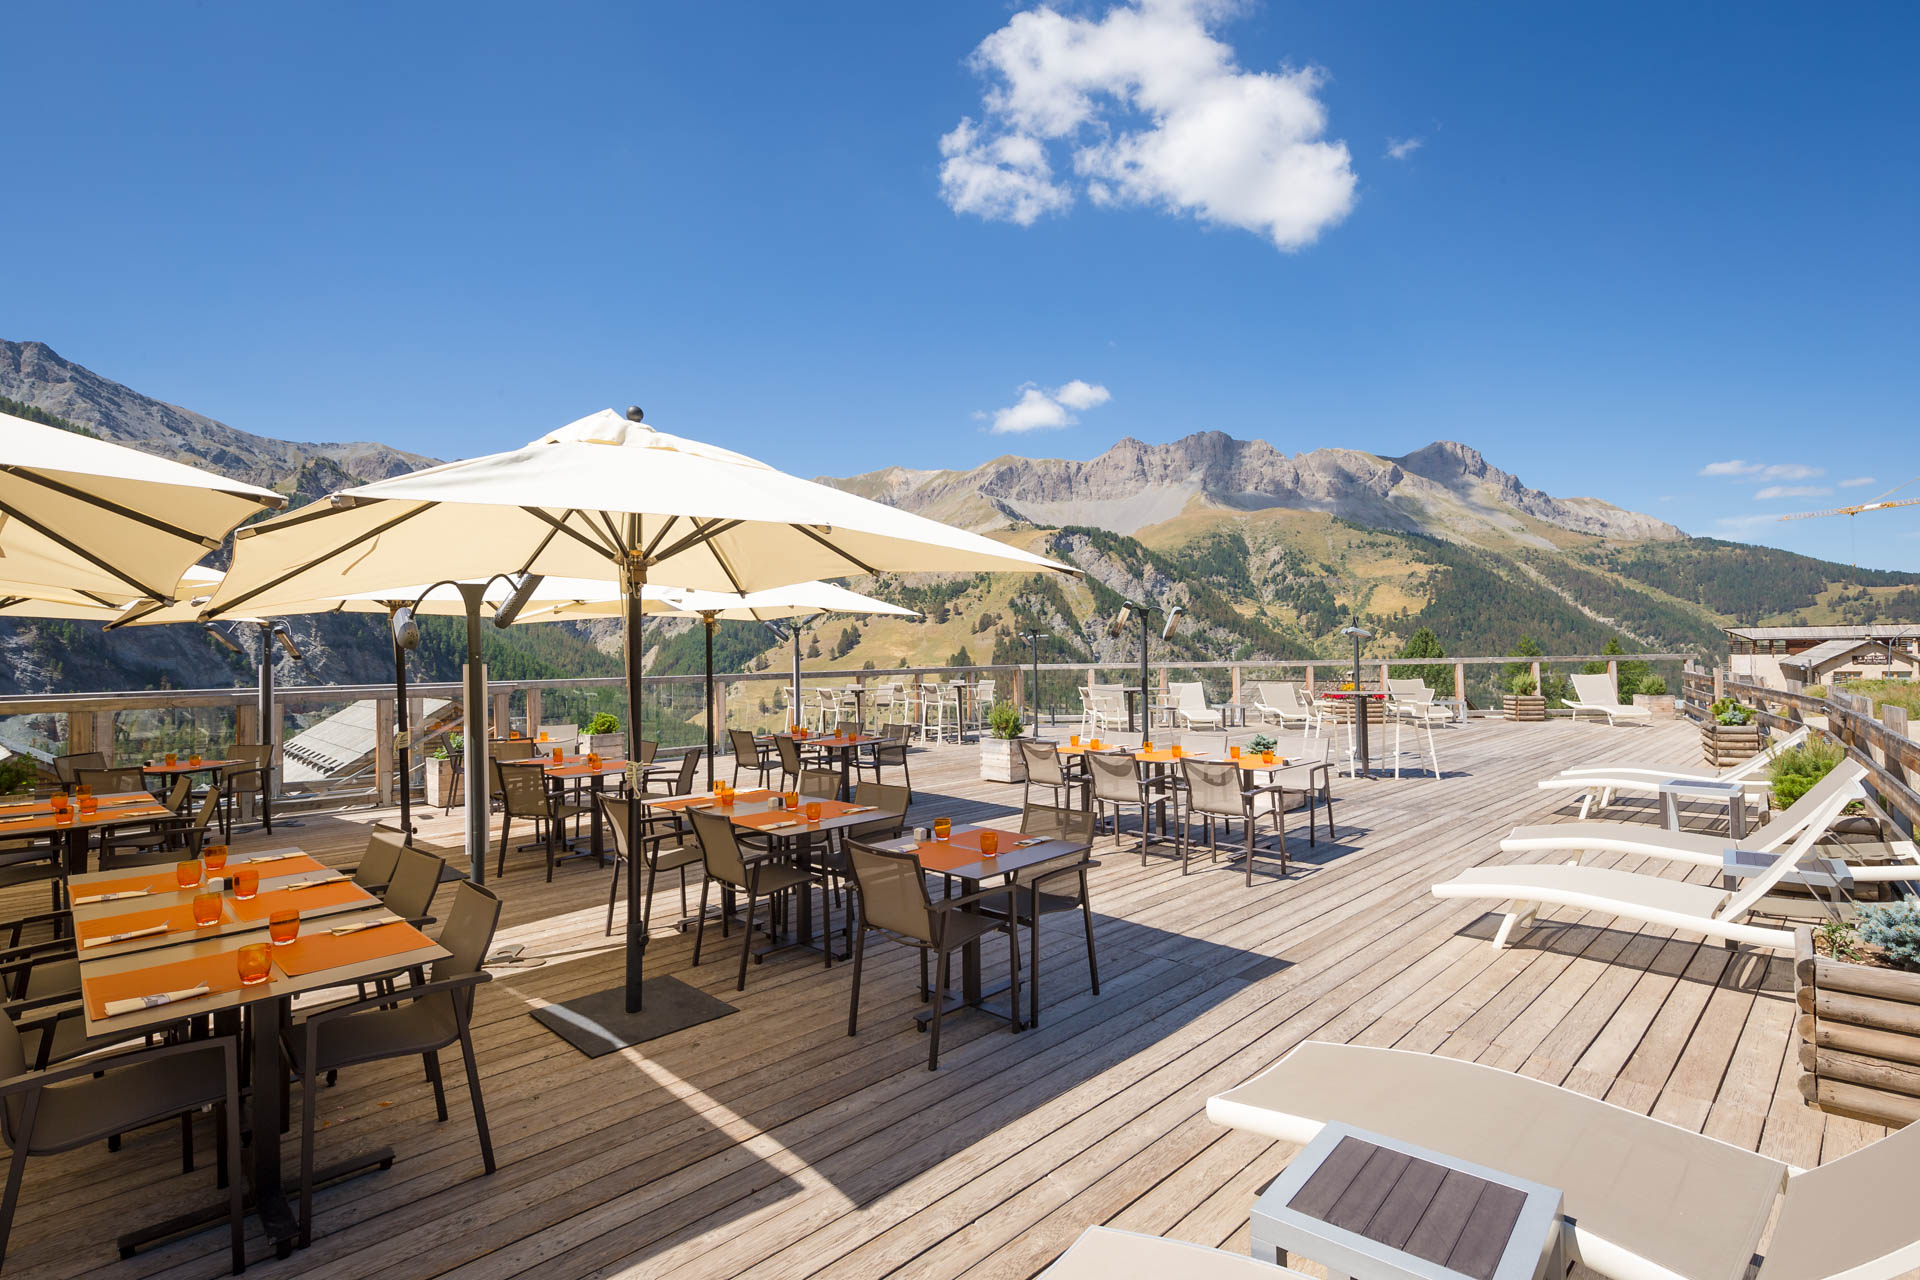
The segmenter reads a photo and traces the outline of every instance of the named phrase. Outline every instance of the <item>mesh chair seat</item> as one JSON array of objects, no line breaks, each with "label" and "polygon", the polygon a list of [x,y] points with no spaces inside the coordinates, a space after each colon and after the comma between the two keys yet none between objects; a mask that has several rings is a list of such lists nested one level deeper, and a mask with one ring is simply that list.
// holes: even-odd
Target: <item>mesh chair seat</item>
[{"label": "mesh chair seat", "polygon": [[[451,1001],[428,999],[404,1001],[397,1008],[373,1009],[322,1022],[316,1037],[315,1071],[328,1071],[375,1060],[431,1052],[451,1045],[458,1037],[458,1027]],[[305,1036],[297,1032],[286,1037],[286,1048],[296,1071],[305,1071]]]},{"label": "mesh chair seat", "polygon": [[[204,1050],[133,1063],[107,1074],[43,1088],[28,1150],[31,1155],[57,1154],[97,1140],[143,1127],[157,1117],[170,1116],[224,1100],[223,1054],[216,1045]],[[16,1096],[6,1103],[11,1117],[24,1109],[24,1098]],[[18,1127],[19,1119],[10,1119],[10,1127]]]}]

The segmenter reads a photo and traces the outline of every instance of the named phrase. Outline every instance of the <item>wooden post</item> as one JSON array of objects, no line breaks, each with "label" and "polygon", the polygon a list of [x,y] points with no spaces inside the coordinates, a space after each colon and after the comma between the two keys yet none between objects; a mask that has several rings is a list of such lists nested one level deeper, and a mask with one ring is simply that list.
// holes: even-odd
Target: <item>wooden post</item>
[{"label": "wooden post", "polygon": [[1389,687],[1388,682],[1390,678],[1390,667],[1387,662],[1383,661],[1379,663],[1380,681],[1380,688],[1384,693]]},{"label": "wooden post", "polygon": [[1012,677],[1012,701],[1016,707],[1025,707],[1025,687],[1024,682],[1025,668],[1015,667]]},{"label": "wooden post", "polygon": [[1305,672],[1304,687],[1307,693],[1311,694],[1315,686],[1315,669],[1313,663],[1309,662],[1305,664]]},{"label": "wooden post", "polygon": [[541,727],[543,718],[542,691],[536,688],[529,688],[525,693],[528,736],[536,738]]},{"label": "wooden post", "polygon": [[[510,734],[510,709],[511,693],[506,691],[495,691],[492,697],[492,732],[496,738],[507,738]],[[537,737],[537,728],[529,724],[527,737],[532,738]]]},{"label": "wooden post", "polygon": [[375,789],[381,805],[394,803],[394,777],[395,757],[392,728],[394,717],[395,699],[389,698],[376,699],[376,717],[374,761]]},{"label": "wooden post", "polygon": [[1231,690],[1231,701],[1237,704],[1241,702],[1242,683],[1242,670],[1239,664],[1235,664],[1230,668]]},{"label": "wooden post", "polygon": [[67,732],[65,742],[65,754],[78,754],[94,750],[94,715],[87,713],[75,711],[67,714]]},{"label": "wooden post", "polygon": [[1530,664],[1531,674],[1535,688],[1535,695],[1545,697],[1541,665],[1540,661],[1534,661]]},{"label": "wooden post", "polygon": [[1618,693],[1618,659],[1609,659],[1607,662],[1607,672],[1610,682]]},{"label": "wooden post", "polygon": [[1454,664],[1454,683],[1453,696],[1464,701],[1466,697],[1465,663],[1457,661]]},{"label": "wooden post", "polygon": [[1726,673],[1725,668],[1715,667],[1713,671],[1712,682],[1713,701],[1718,702],[1724,698],[1724,688]]}]

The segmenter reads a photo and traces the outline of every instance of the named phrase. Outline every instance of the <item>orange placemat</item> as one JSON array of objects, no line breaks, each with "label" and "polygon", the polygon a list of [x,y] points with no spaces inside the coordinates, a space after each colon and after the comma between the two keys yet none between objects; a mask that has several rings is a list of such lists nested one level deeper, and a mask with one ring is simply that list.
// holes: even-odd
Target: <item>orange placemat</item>
[{"label": "orange placemat", "polygon": [[419,950],[431,945],[430,940],[416,928],[402,921],[395,922],[345,935],[334,935],[323,928],[313,933],[304,933],[292,943],[272,948],[275,962],[286,975],[299,976]]},{"label": "orange placemat", "polygon": [[1247,771],[1259,771],[1284,767],[1289,763],[1284,757],[1276,756],[1271,764],[1263,763],[1258,756],[1243,756],[1232,762],[1238,764],[1241,769]]},{"label": "orange placemat", "polygon": [[345,878],[310,888],[263,891],[253,898],[246,900],[232,899],[231,908],[235,919],[242,921],[267,920],[274,911],[289,908],[304,912],[320,908],[374,902],[374,896]]},{"label": "orange placemat", "polygon": [[[698,794],[669,800],[653,801],[650,807],[666,811],[680,810],[690,807],[718,807],[715,803],[716,797],[710,794]],[[736,791],[734,795],[736,803],[752,804],[770,799],[776,793],[766,789],[757,789],[749,791]]]},{"label": "orange placemat", "polygon": [[[189,989],[204,982],[212,995],[238,990],[241,984],[237,973],[237,946],[216,953],[114,973],[82,976],[83,993],[89,1015],[96,1020],[105,1018],[105,1003],[115,1000],[141,997],[167,991]],[[190,1016],[203,1005],[201,1000],[187,1000],[169,1008],[178,1008],[183,1017]]]},{"label": "orange placemat", "polygon": [[76,825],[90,828],[109,823],[116,823],[142,821],[150,819],[177,816],[156,801],[145,804],[129,804],[118,806],[104,806],[95,810],[92,814],[77,814]]},{"label": "orange placemat", "polygon": [[988,827],[952,833],[949,844],[970,849],[978,853],[981,849],[981,836],[988,831],[994,831],[999,839],[999,852],[1006,852],[1016,843],[1026,837],[1016,832]]},{"label": "orange placemat", "polygon": [[799,835],[815,829],[812,824],[806,822],[803,815],[784,809],[774,809],[755,814],[739,815],[732,818],[735,825],[761,830],[783,822],[797,822],[797,825],[771,833],[777,835]]},{"label": "orange placemat", "polygon": [[[117,913],[92,920],[77,922],[77,934],[83,944],[95,938],[102,938],[164,924],[169,933],[197,931],[199,927],[194,922],[191,902],[164,908]],[[222,919],[229,918],[223,902]]]},{"label": "orange placemat", "polygon": [[80,898],[113,893],[143,890],[156,893],[177,891],[179,887],[174,871],[170,868],[162,872],[150,873],[84,883],[72,886],[73,895]]},{"label": "orange placemat", "polygon": [[984,858],[977,846],[971,847],[959,843],[957,837],[952,841],[945,843],[930,841],[916,846],[912,851],[923,868],[930,871],[943,872],[978,863]]}]

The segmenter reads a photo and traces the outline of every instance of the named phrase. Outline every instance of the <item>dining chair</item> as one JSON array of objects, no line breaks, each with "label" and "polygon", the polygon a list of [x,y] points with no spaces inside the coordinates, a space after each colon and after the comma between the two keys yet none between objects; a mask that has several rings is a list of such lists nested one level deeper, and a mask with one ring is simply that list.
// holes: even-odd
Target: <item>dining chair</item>
[{"label": "dining chair", "polygon": [[106,754],[98,751],[88,751],[55,757],[52,762],[56,777],[63,788],[71,790],[78,782],[77,772],[82,769],[105,769],[111,766]]},{"label": "dining chair", "polygon": [[237,1038],[227,1035],[105,1051],[44,1069],[29,1069],[21,1034],[10,1018],[0,1017],[0,1131],[11,1151],[6,1190],[0,1204],[0,1262],[2,1266],[26,1166],[30,1157],[55,1155],[144,1126],[192,1114],[209,1105],[216,1109],[216,1185],[227,1190],[232,1273],[244,1272],[244,1179],[239,1175],[241,1125]]},{"label": "dining chair", "polygon": [[[935,901],[929,894],[921,865],[913,853],[890,853],[859,841],[847,842],[847,856],[855,885],[853,974],[849,1008],[848,1035],[856,1036],[865,939],[869,930],[879,930],[919,951],[921,1001],[933,1000],[927,1069],[937,1071],[941,1032],[951,955],[997,931],[1007,933],[1009,949],[1009,1022],[1012,1032],[1020,1030],[1019,1008],[1020,965],[1012,886],[1002,885]],[[999,913],[968,909],[994,902],[1005,903]],[[928,986],[928,955],[938,958],[932,987]]]},{"label": "dining chair", "polygon": [[642,765],[652,764],[656,758],[660,743],[656,740],[648,740],[642,739],[639,744],[639,749],[630,759]]},{"label": "dining chair", "polygon": [[88,787],[95,796],[146,791],[146,774],[138,767],[98,768],[81,769],[76,772],[76,785]]},{"label": "dining chair", "polygon": [[551,883],[555,864],[558,830],[568,818],[588,811],[587,806],[557,797],[549,791],[543,769],[535,764],[504,764],[493,760],[497,783],[504,798],[503,814],[496,875],[504,875],[511,825],[515,818],[533,821],[536,839],[519,848],[544,847],[546,862],[546,881]]},{"label": "dining chair", "polygon": [[667,798],[673,796],[692,794],[695,774],[703,757],[702,750],[695,749],[686,752],[680,759],[678,770],[664,789],[642,789],[641,796],[648,798]]},{"label": "dining chair", "polygon": [[121,866],[151,865],[167,860],[168,851],[179,849],[185,842],[185,833],[193,818],[182,812],[193,787],[189,778],[182,776],[175,780],[163,804],[169,811],[169,816],[132,825],[101,828],[98,848],[98,867],[103,870]]},{"label": "dining chair", "polygon": [[774,743],[777,751],[783,791],[796,786],[805,766],[796,740],[789,733],[775,736]]},{"label": "dining chair", "polygon": [[642,936],[650,929],[651,907],[660,871],[679,871],[682,922],[688,918],[687,868],[702,864],[701,848],[687,839],[689,832],[678,813],[660,813],[642,807],[637,841],[629,828],[629,801],[604,795],[599,798],[605,828],[612,837],[614,866],[610,888],[605,935],[611,936],[622,866],[630,869],[630,893],[639,882],[633,860],[636,849],[646,874],[642,891]]},{"label": "dining chair", "polygon": [[[752,935],[757,903],[765,897],[771,918],[776,898],[810,890],[813,880],[809,873],[779,860],[785,856],[777,852],[745,850],[737,839],[730,817],[698,810],[688,810],[705,867],[692,964],[699,965],[710,885],[717,881],[747,898],[736,990],[744,991],[747,967],[752,951]],[[823,947],[828,968],[832,961],[832,946]],[[829,921],[822,935],[831,934]]]},{"label": "dining chair", "polygon": [[438,1120],[446,1123],[449,1114],[437,1054],[457,1042],[461,1048],[485,1173],[492,1174],[496,1169],[470,1028],[475,988],[492,977],[482,967],[497,928],[501,905],[490,889],[462,880],[438,942],[450,954],[433,962],[426,981],[377,995],[316,1009],[295,1019],[282,1035],[282,1048],[291,1070],[300,1077],[303,1101],[302,1112],[299,1241],[303,1248],[311,1243],[318,1075],[372,1062],[420,1055],[434,1095]]},{"label": "dining chair", "polygon": [[728,732],[734,760],[732,782],[737,787],[743,770],[752,771],[758,773],[758,785],[763,788],[767,786],[769,773],[778,765],[772,749],[768,745],[757,742],[752,730],[730,728]]},{"label": "dining chair", "polygon": [[391,882],[402,851],[406,846],[404,834],[396,828],[377,824],[370,831],[366,847],[351,877],[353,883],[364,889],[377,892],[386,888]]},{"label": "dining chair", "polygon": [[1121,818],[1126,811],[1138,809],[1141,820],[1139,851],[1143,867],[1147,863],[1152,811],[1172,804],[1176,829],[1180,819],[1177,792],[1168,786],[1165,779],[1148,776],[1128,753],[1089,752],[1084,758],[1090,777],[1093,813],[1103,815],[1111,809],[1114,838],[1118,843]]},{"label": "dining chair", "polygon": [[[490,740],[488,744],[489,766],[531,760],[536,753],[536,746],[532,741],[522,738]],[[490,790],[491,803],[496,806],[504,805],[505,799],[499,776],[496,770]]]},{"label": "dining chair", "polygon": [[[1233,761],[1203,761],[1188,759],[1181,762],[1187,789],[1187,820],[1202,819],[1212,861],[1218,858],[1218,828],[1239,820],[1243,825],[1243,851],[1246,887],[1252,887],[1254,862],[1258,852],[1258,825],[1261,817],[1271,817],[1278,838],[1282,876],[1288,873],[1288,858],[1284,825],[1284,783],[1249,784],[1241,767]],[[1180,829],[1183,876],[1188,870],[1193,842],[1184,824]]]},{"label": "dining chair", "polygon": [[797,789],[802,798],[828,800],[838,798],[841,785],[841,776],[837,770],[809,768],[802,771]]},{"label": "dining chair", "polygon": [[1021,738],[1016,740],[1024,765],[1023,805],[1029,803],[1031,790],[1036,786],[1049,788],[1053,804],[1061,804],[1063,799],[1071,800],[1074,789],[1085,782],[1084,774],[1068,772],[1067,758],[1062,756],[1055,742]]},{"label": "dining chair", "polygon": [[385,908],[418,927],[434,922],[434,918],[429,914],[441,883],[447,860],[426,846],[417,844],[411,847],[403,846],[396,851],[390,878],[380,896]]},{"label": "dining chair", "polygon": [[225,771],[216,790],[223,791],[226,797],[222,829],[230,836],[237,802],[241,796],[253,796],[258,806],[258,813],[264,832],[271,833],[272,812],[271,807],[275,747],[263,744],[235,744],[228,749],[226,757],[239,762]]},{"label": "dining chair", "polygon": [[880,727],[880,743],[874,744],[863,753],[854,755],[853,766],[857,778],[865,770],[872,770],[874,782],[882,781],[882,766],[897,765],[901,772],[901,777],[911,797],[911,783],[909,762],[909,737],[913,726],[903,722],[891,722]]},{"label": "dining chair", "polygon": [[1100,990],[1090,898],[1088,873],[1101,865],[1089,857],[1095,816],[1087,810],[1027,803],[1022,811],[1021,832],[1027,836],[1043,836],[1089,846],[1015,871],[1012,879],[1015,922],[1029,929],[1030,951],[1028,972],[1029,1006],[1028,1026],[1038,1026],[1040,1013],[1040,919],[1077,910],[1082,913],[1092,994],[1097,996]]}]

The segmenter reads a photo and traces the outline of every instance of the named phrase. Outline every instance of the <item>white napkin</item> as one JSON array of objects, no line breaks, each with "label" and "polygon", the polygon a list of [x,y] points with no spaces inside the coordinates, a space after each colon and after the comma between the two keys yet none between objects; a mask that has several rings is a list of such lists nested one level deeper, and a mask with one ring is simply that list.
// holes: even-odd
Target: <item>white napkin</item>
[{"label": "white napkin", "polygon": [[165,933],[169,931],[168,926],[164,923],[136,930],[127,931],[116,934],[85,939],[80,944],[82,948],[112,944],[141,937]]},{"label": "white napkin", "polygon": [[396,920],[379,920],[365,921],[335,926],[330,929],[330,933],[336,936],[342,936],[352,934],[356,932],[401,922]]},{"label": "white napkin", "polygon": [[1048,842],[1051,837],[1033,837],[1018,841],[1012,846],[1015,848],[1024,848]]},{"label": "white napkin", "polygon": [[346,877],[338,874],[330,876],[314,877],[275,887],[279,889],[296,890],[319,886],[343,881]]},{"label": "white napkin", "polygon": [[868,805],[857,805],[850,806],[842,810],[842,815],[868,812],[877,810],[878,806]]},{"label": "white napkin", "polygon": [[150,892],[147,888],[79,896],[72,899],[74,905],[85,905],[149,896]]},{"label": "white napkin", "polygon": [[302,850],[289,850],[282,852],[261,855],[240,860],[240,864],[248,865],[294,859],[307,856]]},{"label": "white napkin", "polygon": [[766,825],[760,829],[764,831],[775,831],[807,825],[801,821],[789,820]]},{"label": "white napkin", "polygon": [[111,1017],[208,995],[210,990],[207,984],[202,983],[193,988],[158,993],[137,997],[107,1001],[104,1006],[105,1015]]}]

